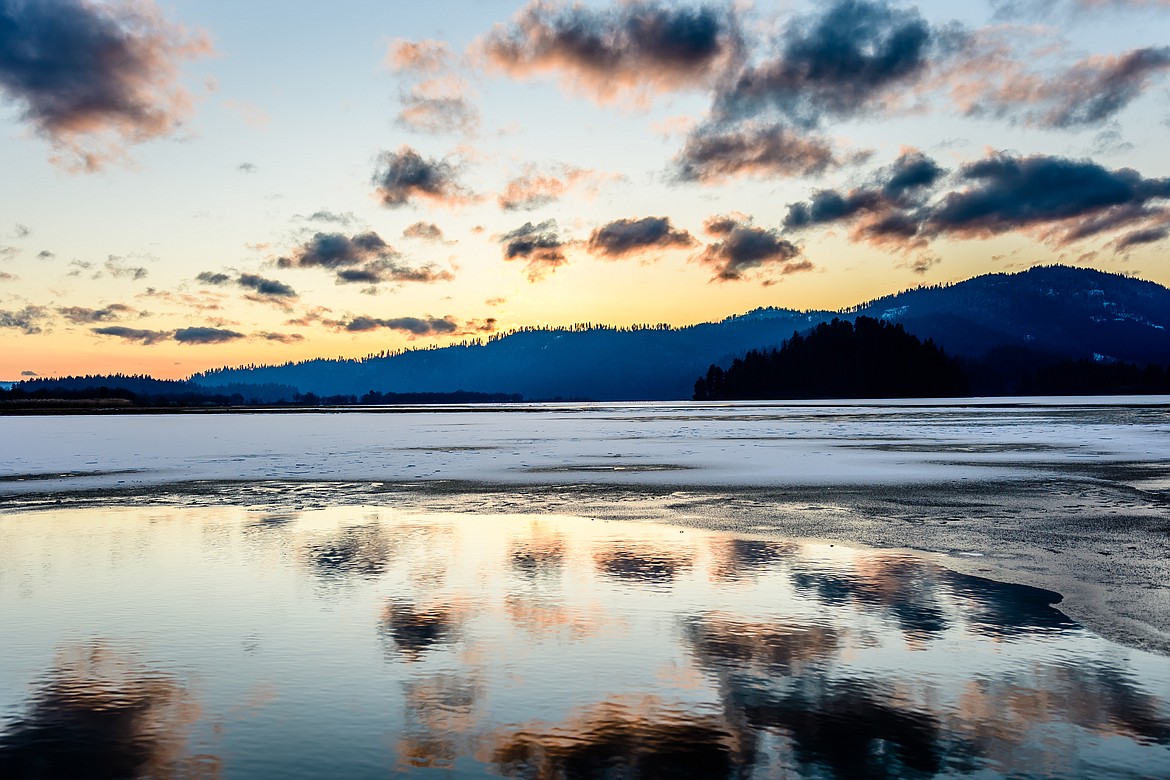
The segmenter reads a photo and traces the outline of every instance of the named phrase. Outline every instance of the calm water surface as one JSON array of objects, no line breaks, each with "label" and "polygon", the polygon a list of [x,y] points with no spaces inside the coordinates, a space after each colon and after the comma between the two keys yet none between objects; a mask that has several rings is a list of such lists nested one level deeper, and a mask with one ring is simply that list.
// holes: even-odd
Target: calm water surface
[{"label": "calm water surface", "polygon": [[1050,606],[1056,594],[957,575],[920,556],[820,544],[746,539],[715,532],[565,516],[435,515],[372,507],[282,513],[246,508],[189,509],[133,507],[0,514],[0,777],[358,778],[402,775],[529,778],[756,777],[1170,777],[1170,660],[1115,645],[1086,631]]}]

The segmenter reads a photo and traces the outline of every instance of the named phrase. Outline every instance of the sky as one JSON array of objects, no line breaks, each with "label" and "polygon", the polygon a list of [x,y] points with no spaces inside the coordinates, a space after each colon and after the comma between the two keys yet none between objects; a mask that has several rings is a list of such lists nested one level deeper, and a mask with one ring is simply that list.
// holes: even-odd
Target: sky
[{"label": "sky", "polygon": [[364,355],[466,341],[532,325],[696,323],[767,306],[834,310],[905,289],[1052,263],[1086,266],[1170,284],[1170,143],[1170,0],[1002,0],[902,3],[862,0],[782,2],[367,2],[0,0],[0,378],[120,373],[176,378],[213,367]]}]

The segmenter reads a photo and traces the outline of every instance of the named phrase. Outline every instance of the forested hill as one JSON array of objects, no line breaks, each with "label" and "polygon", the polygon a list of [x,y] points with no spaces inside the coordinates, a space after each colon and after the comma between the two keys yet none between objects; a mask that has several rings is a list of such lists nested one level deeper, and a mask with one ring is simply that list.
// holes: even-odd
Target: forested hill
[{"label": "forested hill", "polygon": [[280,366],[215,370],[191,378],[208,388],[230,383],[276,383],[323,395],[381,392],[450,392],[455,390],[519,393],[528,399],[583,398],[602,400],[683,399],[691,397],[695,381],[713,363],[725,365],[750,350],[778,348],[787,338],[837,317],[849,321],[860,315],[902,324],[908,333],[933,341],[953,356],[980,359],[991,354],[994,364],[1005,368],[978,392],[1015,392],[1020,368],[1071,359],[1120,360],[1138,364],[1170,362],[1170,290],[1152,282],[1086,269],[1050,265],[1015,274],[985,275],[952,285],[917,288],[838,312],[761,309],[718,322],[679,328],[637,328],[529,329],[480,344],[421,350],[358,360],[316,360]]},{"label": "forested hill", "polygon": [[705,376],[695,383],[694,400],[766,399],[951,397],[966,395],[968,383],[961,365],[929,340],[924,342],[905,332],[902,325],[858,315],[855,321],[837,319],[817,325],[807,336],[795,335],[778,350],[751,350],[742,358],[736,358],[728,369],[712,364]]}]

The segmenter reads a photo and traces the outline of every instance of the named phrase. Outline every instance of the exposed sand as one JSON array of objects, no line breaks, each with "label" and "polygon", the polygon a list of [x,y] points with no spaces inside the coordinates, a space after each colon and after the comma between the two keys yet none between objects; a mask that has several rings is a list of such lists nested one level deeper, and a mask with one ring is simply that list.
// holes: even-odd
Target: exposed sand
[{"label": "exposed sand", "polygon": [[407,506],[427,511],[546,512],[694,525],[760,536],[803,537],[938,553],[941,563],[959,571],[1063,593],[1062,611],[1110,639],[1170,656],[1170,409],[1162,398],[1074,405],[1045,402],[994,408],[949,406],[601,405],[382,414],[75,416],[0,418],[0,511],[88,503],[235,503],[293,510],[345,503]]}]

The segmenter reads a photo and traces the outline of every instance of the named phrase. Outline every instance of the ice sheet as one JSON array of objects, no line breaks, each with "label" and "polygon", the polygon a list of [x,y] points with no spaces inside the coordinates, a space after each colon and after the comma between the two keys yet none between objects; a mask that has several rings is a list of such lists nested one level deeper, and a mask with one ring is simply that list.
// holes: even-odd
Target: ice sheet
[{"label": "ice sheet", "polygon": [[1051,468],[1170,460],[1170,397],[1114,399],[1029,399],[948,401],[712,404],[682,403],[570,404],[392,408],[253,413],[104,414],[0,417],[0,496],[111,487],[125,488],[192,480],[323,480],[413,482],[441,480],[525,484],[688,485],[706,487],[780,487],[792,485],[902,485],[1036,477]]}]

